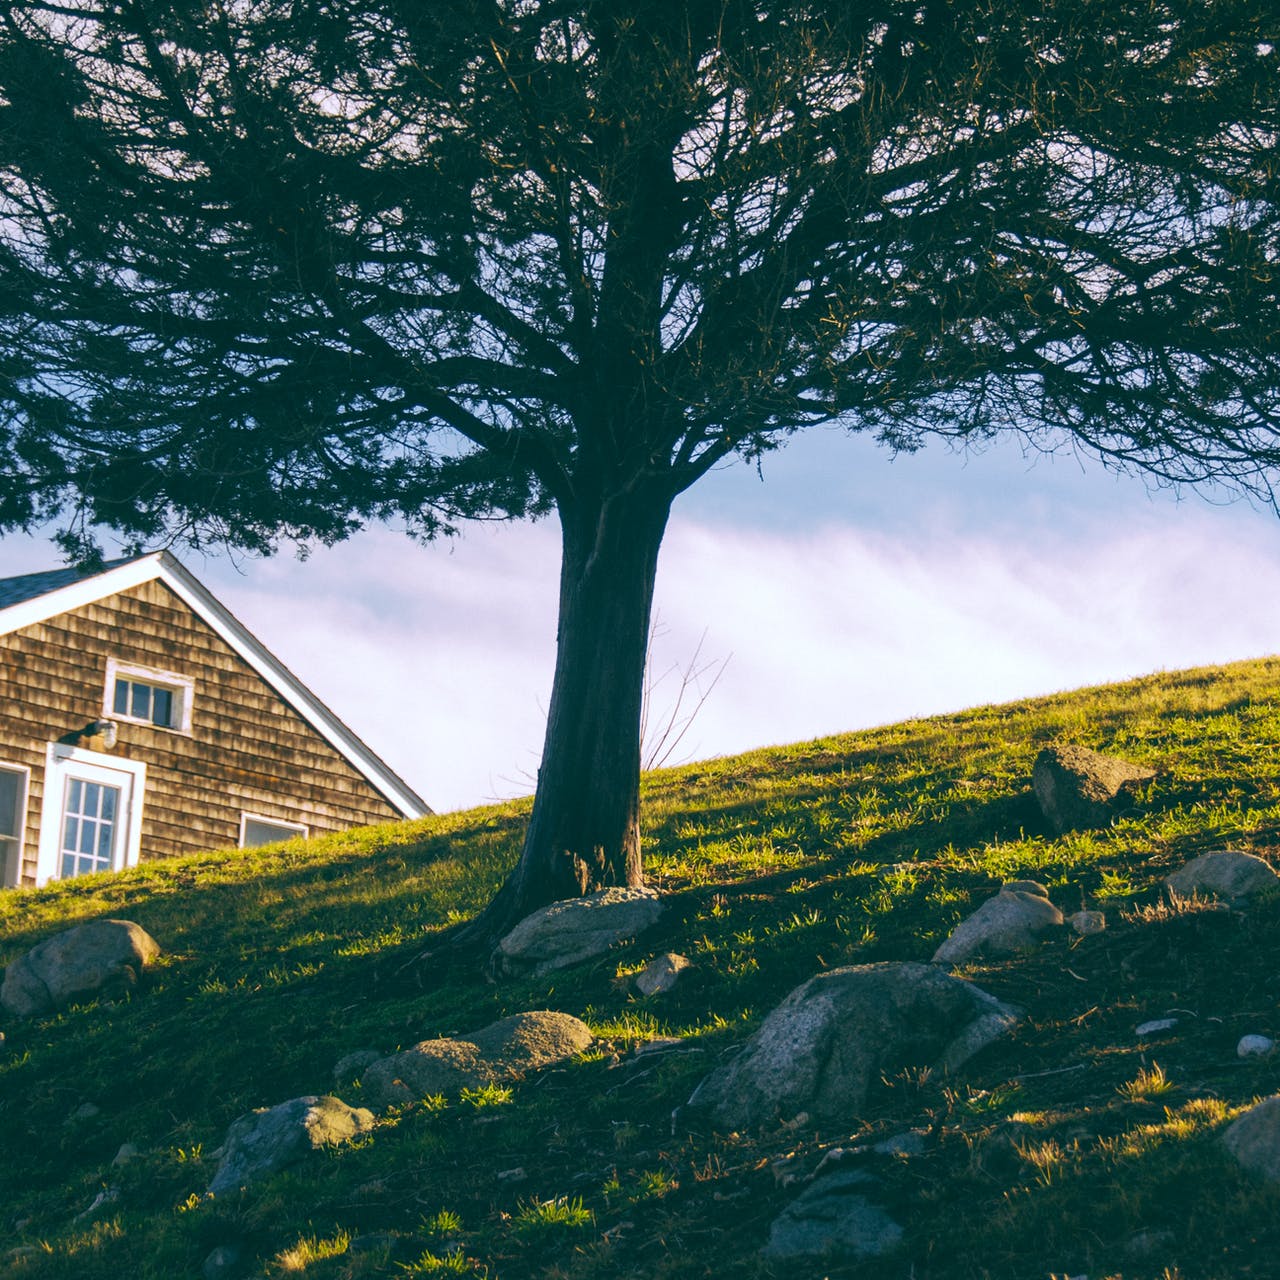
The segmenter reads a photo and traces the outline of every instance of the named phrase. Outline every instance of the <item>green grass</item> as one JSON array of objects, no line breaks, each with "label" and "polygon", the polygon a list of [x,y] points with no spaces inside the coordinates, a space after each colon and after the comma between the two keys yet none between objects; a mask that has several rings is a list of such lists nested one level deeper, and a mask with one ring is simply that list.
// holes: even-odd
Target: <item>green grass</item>
[{"label": "green grass", "polygon": [[[883,1182],[907,1241],[894,1262],[823,1268],[821,1275],[1011,1280],[1062,1275],[1162,1280],[1270,1275],[1280,1244],[1280,1193],[1233,1168],[1216,1137],[1251,1100],[1280,1090],[1280,1061],[1234,1057],[1240,1034],[1280,1035],[1280,901],[1231,914],[1197,901],[1160,904],[1160,879],[1192,855],[1226,845],[1272,855],[1280,848],[1280,660],[1185,672],[707,761],[645,778],[646,867],[672,908],[652,935],[573,971],[493,985],[467,969],[420,963],[441,930],[481,908],[517,855],[528,806],[511,804],[250,851],[221,852],[0,896],[0,963],[74,922],[108,915],[138,920],[165,950],[132,997],[6,1025],[0,1065],[0,1276],[158,1279],[195,1274],[216,1245],[239,1247],[247,1276],[473,1275],[498,1280],[784,1276],[757,1258],[770,1223],[829,1149],[924,1126],[933,1134],[927,1155],[887,1162]],[[953,1079],[913,1070],[891,1078],[845,1128],[721,1136],[672,1117],[704,1073],[796,985],[824,966],[929,956],[957,921],[1008,878],[1040,879],[1062,910],[1106,910],[1105,933],[1050,942],[1032,956],[966,971],[985,988],[1029,1011],[1020,1030]],[[241,1197],[205,1198],[226,1126],[247,1109],[333,1088],[332,1065],[356,1048],[388,1053],[427,1037],[469,1032],[510,1013],[550,1006],[584,1017],[603,1043],[561,1071],[397,1109],[357,1145],[321,1154]],[[1055,838],[1044,829],[1027,787],[1035,752],[1061,738],[1157,767],[1138,804],[1107,829]],[[649,957],[671,948],[695,962],[671,994],[642,999],[628,980]],[[1180,1021],[1156,1046],[1133,1035],[1140,1022],[1170,1014]],[[657,1036],[682,1036],[685,1051],[634,1058],[635,1044]],[[1133,1240],[1140,1230],[1160,1243],[1145,1255]],[[141,1155],[113,1166],[123,1142]],[[118,1194],[85,1215],[104,1188]],[[337,1093],[359,1106],[358,1086]]]}]

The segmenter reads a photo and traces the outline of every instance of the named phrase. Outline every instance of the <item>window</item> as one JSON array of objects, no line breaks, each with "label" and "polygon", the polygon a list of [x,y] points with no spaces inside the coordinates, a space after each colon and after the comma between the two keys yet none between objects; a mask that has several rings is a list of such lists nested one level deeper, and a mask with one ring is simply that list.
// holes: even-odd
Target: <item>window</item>
[{"label": "window", "polygon": [[138,864],[146,773],[146,764],[55,742],[48,747],[40,825],[36,885],[100,871],[117,870]]},{"label": "window", "polygon": [[158,726],[173,727],[173,710],[174,696],[172,690],[116,676],[113,709],[114,714],[134,719],[146,721]]},{"label": "window", "polygon": [[0,765],[0,884],[14,887],[21,882],[21,859],[26,812],[28,769],[16,766]]},{"label": "window", "polygon": [[122,663],[115,659],[108,659],[103,711],[108,718],[190,733],[194,683],[191,678],[178,673]]},{"label": "window", "polygon": [[63,813],[63,830],[60,845],[60,862],[59,879],[111,869],[122,788],[75,777],[68,777],[66,785],[66,796]]},{"label": "window", "polygon": [[242,812],[241,819],[240,848],[249,848],[308,835],[308,828],[304,825]]}]

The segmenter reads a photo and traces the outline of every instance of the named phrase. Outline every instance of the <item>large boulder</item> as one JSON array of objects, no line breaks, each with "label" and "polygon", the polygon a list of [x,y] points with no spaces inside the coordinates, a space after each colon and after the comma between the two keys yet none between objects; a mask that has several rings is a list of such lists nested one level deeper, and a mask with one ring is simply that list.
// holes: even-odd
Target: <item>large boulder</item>
[{"label": "large boulder", "polygon": [[1022,1014],[969,982],[950,976],[932,965],[907,962],[844,967],[823,972],[795,989],[769,1016],[731,1061],[709,1074],[695,1090],[689,1105],[706,1110],[713,1122],[729,1129],[752,1129],[807,1113],[817,1123],[847,1126],[854,1121],[880,1077],[914,1065],[956,1070],[978,1051],[1013,1028]]},{"label": "large boulder", "polygon": [[1070,744],[1054,744],[1042,750],[1033,764],[1032,788],[1045,818],[1058,835],[1070,830],[1107,826],[1117,810],[1130,802],[1136,789],[1156,776],[1154,770]]},{"label": "large boulder", "polygon": [[1043,938],[1062,927],[1064,923],[1063,915],[1042,892],[1030,892],[1007,885],[959,924],[932,957],[934,963],[956,965],[980,955],[992,958],[1010,957],[1035,948]]},{"label": "large boulder", "polygon": [[869,1193],[874,1193],[874,1179],[863,1170],[838,1172],[818,1179],[772,1223],[770,1237],[761,1252],[765,1257],[779,1261],[809,1258],[844,1258],[857,1259],[881,1256],[894,1250],[902,1241],[903,1229]]},{"label": "large boulder", "polygon": [[1254,855],[1238,851],[1215,851],[1198,856],[1168,877],[1164,883],[1170,891],[1181,897],[1190,897],[1194,894],[1217,898],[1233,903],[1242,902],[1260,892],[1280,887],[1280,878],[1268,862]]},{"label": "large boulder", "polygon": [[535,976],[546,974],[603,954],[620,941],[630,939],[656,923],[664,909],[658,894],[653,889],[612,887],[581,897],[552,903],[520,921],[499,943],[495,955],[497,969],[508,974],[532,972]]},{"label": "large boulder", "polygon": [[436,1094],[455,1095],[463,1089],[519,1078],[528,1073],[574,1057],[590,1046],[594,1037],[584,1022],[568,1014],[544,1010],[519,1014],[500,1020],[466,1038],[434,1038],[375,1062],[365,1070],[360,1082],[365,1096],[373,1106],[381,1108],[403,1104]]},{"label": "large boulder", "polygon": [[1237,1117],[1222,1134],[1222,1140],[1227,1149],[1240,1165],[1272,1182],[1280,1182],[1280,1095],[1275,1095],[1258,1103]]},{"label": "large boulder", "polygon": [[0,1007],[15,1017],[28,1017],[57,1009],[77,998],[101,994],[116,996],[134,987],[144,966],[160,953],[160,947],[142,927],[131,921],[107,919],[87,922],[49,937],[7,966],[0,992]]},{"label": "large boulder", "polygon": [[314,1150],[344,1143],[374,1127],[376,1119],[368,1109],[351,1107],[335,1097],[307,1095],[249,1113],[233,1122],[224,1140],[221,1159],[209,1188],[211,1195],[222,1195],[250,1186],[301,1160]]}]

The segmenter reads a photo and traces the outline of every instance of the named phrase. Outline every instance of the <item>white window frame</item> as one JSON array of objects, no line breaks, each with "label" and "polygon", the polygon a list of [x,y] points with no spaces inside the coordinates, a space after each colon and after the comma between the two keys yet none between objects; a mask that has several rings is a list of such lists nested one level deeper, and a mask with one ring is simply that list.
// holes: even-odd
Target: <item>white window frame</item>
[{"label": "white window frame", "polygon": [[[195,688],[195,682],[192,677],[181,673],[135,664],[109,657],[107,661],[103,700],[103,719],[137,724],[190,736]],[[159,726],[152,720],[133,716],[114,710],[114,696],[117,677],[169,691],[173,699],[173,723]]]},{"label": "white window frame", "polygon": [[[239,848],[260,846],[245,846],[245,840],[247,824],[252,821],[271,826],[290,833],[280,837],[281,841],[298,837],[307,838],[309,834],[308,825],[255,813],[241,811],[239,837]],[[274,843],[274,840],[265,843]]]},{"label": "white window frame", "polygon": [[0,772],[22,775],[22,793],[15,817],[16,832],[12,839],[0,832],[0,866],[3,870],[0,876],[0,883],[5,887],[17,887],[21,882],[23,856],[30,792],[30,768],[0,760]]},{"label": "white window frame", "polygon": [[[146,776],[145,762],[127,760],[113,755],[58,743],[49,743],[47,750],[37,858],[36,885],[40,886],[60,878],[60,850],[67,779],[78,776],[77,767],[129,776],[128,794],[121,807],[119,819],[123,829],[117,836],[110,869],[114,871],[136,866],[140,858],[142,817]],[[90,775],[91,782],[101,780]]]}]

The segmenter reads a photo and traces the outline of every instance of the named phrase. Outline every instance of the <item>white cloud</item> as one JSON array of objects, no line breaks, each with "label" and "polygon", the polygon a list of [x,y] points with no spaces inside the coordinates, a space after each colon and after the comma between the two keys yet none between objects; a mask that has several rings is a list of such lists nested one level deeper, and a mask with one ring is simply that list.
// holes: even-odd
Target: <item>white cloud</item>
[{"label": "white cloud", "polygon": [[[657,600],[665,630],[655,663],[659,670],[690,658],[705,628],[704,659],[733,658],[680,751],[712,755],[1187,665],[1234,660],[1279,650],[1273,602],[1280,596],[1280,529],[1272,516],[1164,502],[1117,517],[1115,509],[1071,517],[1068,533],[1056,533],[1050,519],[1028,519],[1019,538],[975,532],[946,537],[932,520],[889,534],[834,520],[796,533],[676,516],[671,524],[660,565]],[[391,532],[375,531],[301,562],[287,557],[247,564],[242,575],[222,561],[190,560],[190,566],[241,620],[437,809],[455,808],[532,789],[554,656],[559,538],[554,521],[538,525],[479,526],[455,544],[422,548]],[[0,574],[52,566],[47,544],[0,543]]]}]

